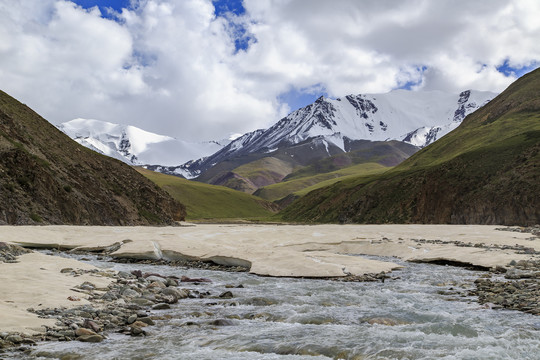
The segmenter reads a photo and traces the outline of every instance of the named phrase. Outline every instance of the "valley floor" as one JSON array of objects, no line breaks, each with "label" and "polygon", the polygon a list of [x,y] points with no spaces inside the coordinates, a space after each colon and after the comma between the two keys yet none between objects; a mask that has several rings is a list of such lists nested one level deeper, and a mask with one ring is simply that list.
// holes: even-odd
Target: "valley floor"
[{"label": "valley floor", "polygon": [[[530,233],[492,226],[456,225],[297,225],[186,224],[178,227],[107,227],[73,226],[2,226],[0,233],[0,242],[15,244],[28,248],[45,248],[94,251],[108,249],[112,257],[160,260],[202,260],[224,265],[244,267],[253,274],[278,277],[308,277],[317,278],[348,277],[352,280],[371,274],[388,273],[403,266],[389,260],[385,261],[371,259],[363,255],[388,256],[416,262],[437,262],[466,265],[483,268],[500,268],[526,262],[537,263],[540,255],[540,240]],[[106,274],[96,272],[74,277],[64,273],[63,269],[68,268],[89,270],[90,266],[73,260],[36,253],[29,253],[17,256],[17,262],[0,262],[0,309],[2,313],[1,331],[33,332],[43,325],[51,326],[51,320],[38,318],[36,314],[27,312],[27,308],[70,306],[81,305],[80,301],[66,301],[70,296],[77,296],[84,302],[84,293],[72,291],[74,286],[88,280],[104,288],[109,281]]]}]

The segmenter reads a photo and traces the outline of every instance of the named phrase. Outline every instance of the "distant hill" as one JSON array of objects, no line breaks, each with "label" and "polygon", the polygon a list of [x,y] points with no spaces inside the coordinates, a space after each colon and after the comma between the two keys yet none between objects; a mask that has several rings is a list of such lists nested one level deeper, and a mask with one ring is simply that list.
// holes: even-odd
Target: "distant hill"
[{"label": "distant hill", "polygon": [[[395,166],[419,150],[415,146],[399,141],[375,141],[363,140],[347,141],[348,151],[344,152],[331,144],[325,144],[324,138],[314,138],[292,146],[286,146],[270,154],[261,153],[248,155],[230,159],[217,164],[196,179],[198,181],[225,186],[237,190],[255,194],[262,194],[258,191],[265,187],[295,179],[331,172],[343,168],[358,164],[375,162],[385,166]],[[312,177],[312,180],[325,180],[330,177],[323,176],[321,177]],[[304,183],[309,186],[315,183]],[[264,197],[270,199],[274,197]]]},{"label": "distant hill", "polygon": [[0,224],[74,224],[97,225],[127,225],[170,224],[185,217],[185,207],[170,197],[167,193],[122,162],[96,153],[78,144],[29,108],[0,90]]},{"label": "distant hill", "polygon": [[[390,169],[390,168],[377,163],[370,162],[350,166],[337,170],[329,172],[318,173],[310,176],[296,177],[290,180],[284,181],[264,187],[258,189],[254,194],[255,195],[270,201],[280,200],[287,197],[291,200],[319,187],[327,186],[334,183],[350,177],[364,175],[369,175],[377,173],[381,173]],[[293,198],[289,197],[293,194]]]},{"label": "distant hill", "polygon": [[418,152],[392,170],[379,175],[350,179],[314,191],[299,199],[281,213],[281,217],[286,220],[315,222],[370,223],[442,223],[529,225],[540,223],[540,68],[520,78],[489,103],[465,118],[457,129]]},{"label": "distant hill", "polygon": [[212,185],[188,180],[175,176],[155,172],[141,168],[136,168],[139,172],[168,192],[171,196],[185,205],[187,210],[187,220],[248,219],[267,218],[277,212],[278,206],[272,203],[252,195],[225,187]]}]

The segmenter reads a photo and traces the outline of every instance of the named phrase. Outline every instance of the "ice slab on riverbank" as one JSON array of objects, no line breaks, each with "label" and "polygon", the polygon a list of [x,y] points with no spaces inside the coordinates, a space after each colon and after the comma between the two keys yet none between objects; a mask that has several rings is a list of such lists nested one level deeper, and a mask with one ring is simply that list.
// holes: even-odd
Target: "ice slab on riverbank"
[{"label": "ice slab on riverbank", "polygon": [[400,266],[390,262],[378,261],[350,255],[368,255],[391,256],[414,261],[446,260],[484,267],[504,266],[513,260],[528,259],[532,256],[507,247],[531,248],[540,252],[540,242],[528,240],[531,234],[495,230],[497,226],[459,225],[268,225],[205,224],[189,227],[86,227],[82,226],[2,227],[0,241],[13,242],[24,246],[66,248],[106,248],[116,244],[121,246],[112,256],[145,259],[182,259],[212,261],[225,265],[239,265],[248,267],[251,272],[259,275],[309,277],[336,277],[371,273],[388,272]]}]

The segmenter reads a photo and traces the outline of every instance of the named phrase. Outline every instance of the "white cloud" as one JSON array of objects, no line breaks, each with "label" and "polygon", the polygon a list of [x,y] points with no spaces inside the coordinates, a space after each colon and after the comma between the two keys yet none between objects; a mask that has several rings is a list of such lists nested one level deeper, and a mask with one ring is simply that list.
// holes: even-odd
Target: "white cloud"
[{"label": "white cloud", "polygon": [[[54,124],[81,117],[139,126],[144,129],[188,140],[219,139],[233,132],[242,132],[268,126],[292,109],[279,101],[279,95],[294,89],[322,88],[331,96],[342,96],[349,93],[385,92],[408,83],[423,88],[457,91],[469,88],[500,91],[515,79],[499,73],[496,68],[505,63],[516,68],[532,65],[540,60],[540,3],[535,0],[452,0],[431,1],[425,0],[381,1],[377,0],[245,0],[246,15],[216,18],[211,0],[133,0],[134,7],[117,14],[117,21],[103,18],[97,8],[86,10],[66,0],[34,0],[19,2],[0,0],[0,88],[28,104]],[[233,36],[240,34],[231,24],[244,26],[252,40],[248,50],[236,51]]]}]

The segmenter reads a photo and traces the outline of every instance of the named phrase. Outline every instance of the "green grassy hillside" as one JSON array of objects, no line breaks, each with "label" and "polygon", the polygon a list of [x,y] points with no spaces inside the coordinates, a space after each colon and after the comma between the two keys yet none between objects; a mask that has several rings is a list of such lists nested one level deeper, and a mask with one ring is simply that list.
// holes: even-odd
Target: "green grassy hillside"
[{"label": "green grassy hillside", "polygon": [[310,176],[300,177],[296,177],[292,180],[282,182],[274,184],[258,189],[254,194],[260,197],[272,201],[280,199],[292,194],[299,196],[305,195],[310,191],[321,187],[330,185],[334,183],[350,177],[364,175],[370,175],[382,172],[388,170],[389,168],[377,163],[367,163],[365,164],[359,164],[351,166],[334,171]]},{"label": "green grassy hillside", "polygon": [[[329,157],[323,158],[313,162],[307,166],[300,167],[285,177],[283,181],[292,180],[320,174],[333,172],[356,164],[377,163],[387,167],[391,167],[399,164],[419,150],[417,147],[400,141],[380,141],[356,140],[350,142],[350,152],[342,153]],[[351,172],[345,175],[353,174]]]},{"label": "green grassy hillside", "polygon": [[263,186],[281,181],[284,177],[292,172],[294,167],[290,162],[286,162],[280,159],[273,157],[266,157],[261,159],[241,166],[233,170],[236,173],[243,177],[248,179],[258,188]]},{"label": "green grassy hillside", "polygon": [[279,182],[288,174],[293,170],[293,164],[274,157],[265,157],[252,161],[235,168],[230,171],[219,173],[214,177],[209,179],[208,182],[214,185],[219,185],[250,194],[254,193],[259,187]]},{"label": "green grassy hillside", "polygon": [[211,219],[244,219],[265,218],[273,215],[272,210],[276,208],[275,205],[264,200],[248,194],[221,186],[217,186],[188,180],[173,176],[155,172],[141,168],[135,169],[170,194],[173,198],[181,202],[186,206],[187,212],[186,219],[190,220]]},{"label": "green grassy hillside", "polygon": [[325,222],[396,223],[460,223],[526,225],[540,223],[540,138],[540,70],[536,70],[519,79],[500,95],[484,107],[467,117],[457,129],[414,155],[390,171],[375,176],[351,179],[312,192],[295,202],[280,214],[284,220]]},{"label": "green grassy hillside", "polygon": [[[416,152],[418,148],[409,144],[397,141],[346,140],[346,146],[349,151],[345,153],[333,144],[325,145],[319,139],[313,138],[300,143],[283,147],[271,153],[252,153],[222,161],[201,174],[196,181],[225,186],[237,190],[252,194],[260,188],[284,181],[293,180],[331,172],[357,164],[370,163],[378,163],[384,166],[395,166]],[[304,186],[310,186],[322,180],[308,181]],[[323,180],[331,179],[336,175],[328,175],[321,178]]]}]

